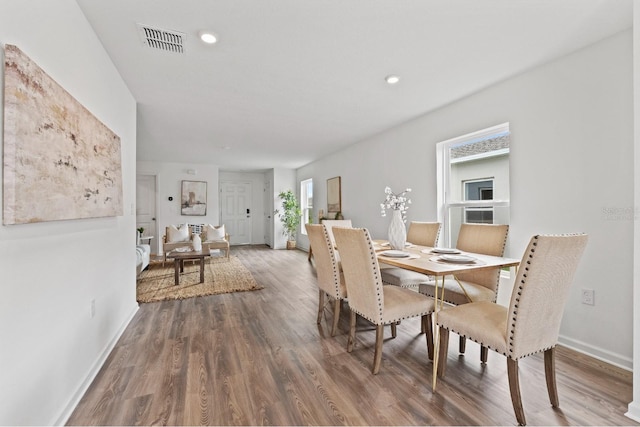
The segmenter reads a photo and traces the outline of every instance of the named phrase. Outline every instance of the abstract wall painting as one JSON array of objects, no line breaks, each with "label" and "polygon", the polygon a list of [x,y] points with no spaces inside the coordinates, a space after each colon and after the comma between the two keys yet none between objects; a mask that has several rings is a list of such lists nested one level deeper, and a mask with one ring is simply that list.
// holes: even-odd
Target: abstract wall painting
[{"label": "abstract wall painting", "polygon": [[101,122],[16,46],[5,44],[4,131],[3,224],[8,225],[60,220],[116,216],[123,215],[121,156],[120,138]]},{"label": "abstract wall painting", "polygon": [[207,198],[207,182],[201,181],[192,181],[182,180],[181,199],[181,214],[183,215],[206,216]]}]

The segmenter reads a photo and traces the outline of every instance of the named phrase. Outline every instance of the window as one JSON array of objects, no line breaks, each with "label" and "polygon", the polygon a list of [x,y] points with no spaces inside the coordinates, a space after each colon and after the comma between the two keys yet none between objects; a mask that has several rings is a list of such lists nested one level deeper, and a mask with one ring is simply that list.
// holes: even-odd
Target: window
[{"label": "window", "polygon": [[[463,181],[464,189],[464,201],[493,200],[493,179],[471,180]],[[493,224],[493,207],[464,207],[464,217],[466,223],[484,223]]]},{"label": "window", "polygon": [[484,223],[509,224],[509,160],[510,138],[509,123],[503,124],[442,142],[437,145],[438,211],[438,219],[443,225],[443,239],[440,243],[446,246],[455,246],[458,231],[462,223]]},{"label": "window", "polygon": [[313,210],[313,179],[302,180],[300,189],[301,201],[301,208],[302,216],[301,225],[302,223],[301,232],[302,234],[306,235],[306,229],[303,224],[311,223],[313,222],[312,218]]}]

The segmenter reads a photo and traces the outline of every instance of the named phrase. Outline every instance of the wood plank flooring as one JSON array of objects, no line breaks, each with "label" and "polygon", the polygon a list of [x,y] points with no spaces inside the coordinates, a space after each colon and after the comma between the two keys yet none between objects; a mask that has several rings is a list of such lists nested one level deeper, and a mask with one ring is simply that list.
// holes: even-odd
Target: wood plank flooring
[{"label": "wood plank flooring", "polygon": [[[322,324],[316,326],[317,292],[313,267],[307,260],[307,254],[298,250],[272,250],[264,246],[232,247],[232,254],[239,257],[265,290],[218,295],[177,301],[143,304],[68,421],[69,425],[515,425],[516,421],[511,404],[504,357],[492,352],[486,365],[480,363],[478,345],[468,341],[466,355],[458,355],[456,334],[450,341],[446,379],[440,380],[435,394],[431,389],[432,368],[418,319],[406,320],[399,325],[397,338],[391,339],[389,329],[385,330],[382,367],[378,376],[371,375],[376,329],[359,320],[354,351],[347,354],[348,308],[343,306],[338,335],[330,338],[331,312],[328,306]],[[520,362],[520,377],[525,414],[529,425],[630,425],[635,423],[623,416],[632,398],[631,373],[560,347],[557,352],[557,375],[560,409],[550,407],[545,384],[542,355],[526,358]]]}]

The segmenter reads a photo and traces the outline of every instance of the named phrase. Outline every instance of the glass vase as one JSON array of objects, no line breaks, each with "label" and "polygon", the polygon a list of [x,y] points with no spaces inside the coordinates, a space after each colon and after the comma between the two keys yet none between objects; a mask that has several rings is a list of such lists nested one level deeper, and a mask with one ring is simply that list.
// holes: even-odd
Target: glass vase
[{"label": "glass vase", "polygon": [[388,239],[391,249],[400,250],[404,250],[406,241],[406,229],[402,217],[400,210],[393,210],[393,213],[390,225],[388,231]]}]

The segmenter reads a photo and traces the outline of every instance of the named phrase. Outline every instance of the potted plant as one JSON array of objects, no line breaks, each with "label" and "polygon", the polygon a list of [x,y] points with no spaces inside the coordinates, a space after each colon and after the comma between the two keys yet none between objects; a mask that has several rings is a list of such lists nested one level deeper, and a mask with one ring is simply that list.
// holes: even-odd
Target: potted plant
[{"label": "potted plant", "polygon": [[296,246],[296,233],[301,221],[301,211],[299,203],[295,195],[290,189],[279,193],[278,197],[282,200],[282,209],[275,211],[282,223],[284,228],[283,233],[287,238],[287,249],[294,249]]}]

